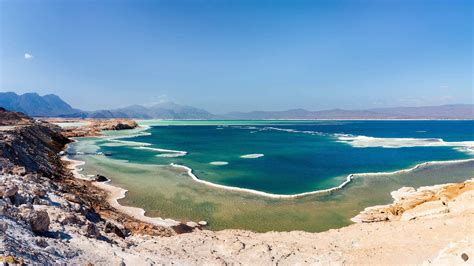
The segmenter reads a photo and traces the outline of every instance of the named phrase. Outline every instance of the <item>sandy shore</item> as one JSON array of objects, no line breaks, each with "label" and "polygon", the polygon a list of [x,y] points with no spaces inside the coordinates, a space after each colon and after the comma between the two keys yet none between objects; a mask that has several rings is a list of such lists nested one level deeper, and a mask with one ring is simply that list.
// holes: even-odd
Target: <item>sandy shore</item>
[{"label": "sandy shore", "polygon": [[79,173],[78,167],[84,165],[85,163],[85,162],[77,160],[74,160],[69,158],[65,155],[61,157],[61,159],[66,167],[66,168],[70,170],[74,177],[79,179],[86,180],[91,180],[88,178],[83,176],[83,175]]},{"label": "sandy shore", "polygon": [[109,204],[120,212],[136,219],[143,222],[159,226],[163,226],[167,227],[176,226],[180,224],[180,222],[170,219],[164,219],[157,217],[151,217],[145,216],[146,212],[144,209],[135,207],[121,205],[121,204],[117,201],[126,197],[127,190],[114,186],[109,183],[99,182],[92,182],[93,185],[109,193],[108,200]]},{"label": "sandy shore", "polygon": [[[91,184],[109,193],[107,199],[109,204],[120,212],[142,222],[143,222],[159,226],[169,227],[176,226],[180,224],[180,222],[170,219],[163,219],[159,217],[149,217],[145,215],[146,211],[141,208],[122,205],[117,201],[126,197],[127,190],[110,184],[110,182],[91,182]],[[66,156],[62,156],[61,159],[65,162],[67,167],[72,173],[75,178],[77,178],[90,181],[91,179],[84,176],[79,172],[77,167],[85,164],[85,162],[71,159]]]}]

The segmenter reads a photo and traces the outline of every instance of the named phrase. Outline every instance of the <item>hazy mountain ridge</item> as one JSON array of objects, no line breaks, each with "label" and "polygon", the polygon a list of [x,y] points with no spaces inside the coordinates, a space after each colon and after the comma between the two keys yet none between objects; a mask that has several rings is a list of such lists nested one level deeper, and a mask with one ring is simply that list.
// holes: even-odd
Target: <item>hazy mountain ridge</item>
[{"label": "hazy mountain ridge", "polygon": [[402,107],[376,108],[361,110],[352,110],[336,109],[317,111],[311,111],[303,109],[293,109],[282,111],[263,111],[241,112],[233,112],[221,115],[215,115],[203,109],[178,104],[171,102],[166,102],[155,104],[150,106],[134,105],[121,108],[92,111],[82,111],[72,107],[56,95],[51,94],[40,96],[36,93],[27,93],[19,95],[13,92],[0,93],[0,106],[8,110],[25,113],[31,116],[62,117],[101,118],[124,118],[147,119],[243,119],[248,120],[271,119],[474,119],[474,104],[458,104],[434,106],[414,107]]},{"label": "hazy mountain ridge", "polygon": [[319,111],[310,111],[303,109],[293,109],[285,111],[264,111],[242,112],[233,112],[224,116],[231,119],[474,119],[474,104],[455,104],[453,105],[430,106],[420,107],[404,107],[378,108],[362,110],[351,110],[335,109]]},{"label": "hazy mountain ridge", "polygon": [[167,119],[212,119],[217,117],[205,110],[189,106],[180,105],[170,102],[164,102],[147,107],[139,105],[134,105],[127,107],[110,110],[102,110],[91,112],[87,115],[91,118],[127,118],[150,119],[156,118]]},{"label": "hazy mountain ridge", "polygon": [[73,108],[56,95],[52,94],[41,96],[36,93],[27,93],[19,95],[13,92],[0,93],[0,107],[3,107],[8,110],[12,111],[21,112],[27,114],[31,116],[52,116],[67,115],[76,114],[82,111]]}]

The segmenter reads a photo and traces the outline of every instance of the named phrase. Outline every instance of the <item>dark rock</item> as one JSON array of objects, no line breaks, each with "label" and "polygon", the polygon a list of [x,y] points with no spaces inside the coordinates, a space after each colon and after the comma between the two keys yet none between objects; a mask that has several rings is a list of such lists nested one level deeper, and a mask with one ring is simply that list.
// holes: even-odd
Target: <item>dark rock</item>
[{"label": "dark rock", "polygon": [[114,233],[118,236],[122,238],[124,238],[129,235],[128,229],[127,231],[125,228],[117,226],[115,226],[113,232]]},{"label": "dark rock", "polygon": [[89,223],[86,228],[86,236],[92,238],[98,238],[100,236],[100,232],[96,225],[92,223]]},{"label": "dark rock", "polygon": [[3,222],[0,222],[0,232],[6,232],[8,228],[8,224]]},{"label": "dark rock", "polygon": [[116,226],[112,223],[108,221],[106,221],[105,225],[105,229],[103,230],[107,233],[109,233],[113,232],[114,226]]},{"label": "dark rock", "polygon": [[33,203],[33,197],[32,199],[31,195],[25,194],[20,194],[18,193],[11,197],[10,198],[15,206],[27,204],[31,205],[32,201]]},{"label": "dark rock", "polygon": [[28,221],[31,227],[33,232],[38,233],[44,233],[48,231],[50,223],[50,219],[48,213],[45,211],[32,211],[28,217]]},{"label": "dark rock", "polygon": [[172,226],[172,228],[176,233],[180,234],[193,232],[194,229],[193,228],[188,226],[189,225],[183,224],[182,223],[176,226]]},{"label": "dark rock", "polygon": [[95,180],[97,182],[105,182],[110,180],[106,177],[102,175],[97,174]]},{"label": "dark rock", "polygon": [[84,225],[85,223],[86,222],[82,219],[81,219],[76,215],[72,214],[68,214],[68,215],[61,219],[60,222],[62,225],[71,224],[80,225]]},{"label": "dark rock", "polygon": [[89,208],[84,208],[82,211],[83,214],[85,215],[86,219],[92,222],[96,223],[100,221],[100,215],[93,210],[95,209]]},{"label": "dark rock", "polygon": [[461,258],[465,261],[466,261],[470,258],[469,257],[466,253],[462,253],[461,256]]},{"label": "dark rock", "polygon": [[122,238],[124,238],[128,236],[129,235],[129,231],[125,228],[122,226],[109,221],[107,221],[105,225],[105,232],[108,233],[113,233]]},{"label": "dark rock", "polygon": [[41,238],[37,239],[36,238],[35,243],[36,245],[42,248],[45,248],[49,246],[49,245],[45,239]]}]

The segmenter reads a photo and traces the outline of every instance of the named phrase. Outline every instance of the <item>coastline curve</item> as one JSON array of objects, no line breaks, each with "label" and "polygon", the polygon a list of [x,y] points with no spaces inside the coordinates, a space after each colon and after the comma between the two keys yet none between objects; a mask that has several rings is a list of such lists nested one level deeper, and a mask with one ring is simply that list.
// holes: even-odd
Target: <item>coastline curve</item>
[{"label": "coastline curve", "polygon": [[337,186],[326,189],[312,191],[294,194],[278,194],[261,191],[253,189],[230,186],[218,184],[208,181],[200,179],[193,173],[193,169],[189,167],[182,165],[171,163],[170,166],[186,170],[187,174],[196,182],[209,186],[222,189],[233,191],[249,193],[260,196],[277,199],[292,199],[299,198],[307,196],[314,195],[329,193],[339,190],[343,188],[347,185],[354,179],[360,177],[367,177],[381,175],[392,175],[402,173],[407,173],[422,167],[433,165],[441,165],[474,161],[474,159],[464,159],[460,160],[436,161],[425,162],[417,164],[410,168],[398,170],[390,172],[381,172],[365,173],[349,174],[346,178],[344,182]]}]

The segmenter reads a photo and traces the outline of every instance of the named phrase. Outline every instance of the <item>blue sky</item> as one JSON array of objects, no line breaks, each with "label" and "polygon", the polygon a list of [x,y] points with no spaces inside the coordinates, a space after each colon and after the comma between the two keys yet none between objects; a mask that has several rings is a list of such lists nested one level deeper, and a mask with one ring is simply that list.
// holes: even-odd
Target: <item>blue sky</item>
[{"label": "blue sky", "polygon": [[216,112],[302,108],[317,110],[332,108],[363,108],[393,106],[411,106],[473,102],[473,1],[336,1],[249,1],[122,1],[19,1],[1,0],[0,4],[1,30],[0,90],[21,93],[34,91],[41,94],[56,93],[75,107],[88,110],[157,102],[167,100],[200,107]]}]

